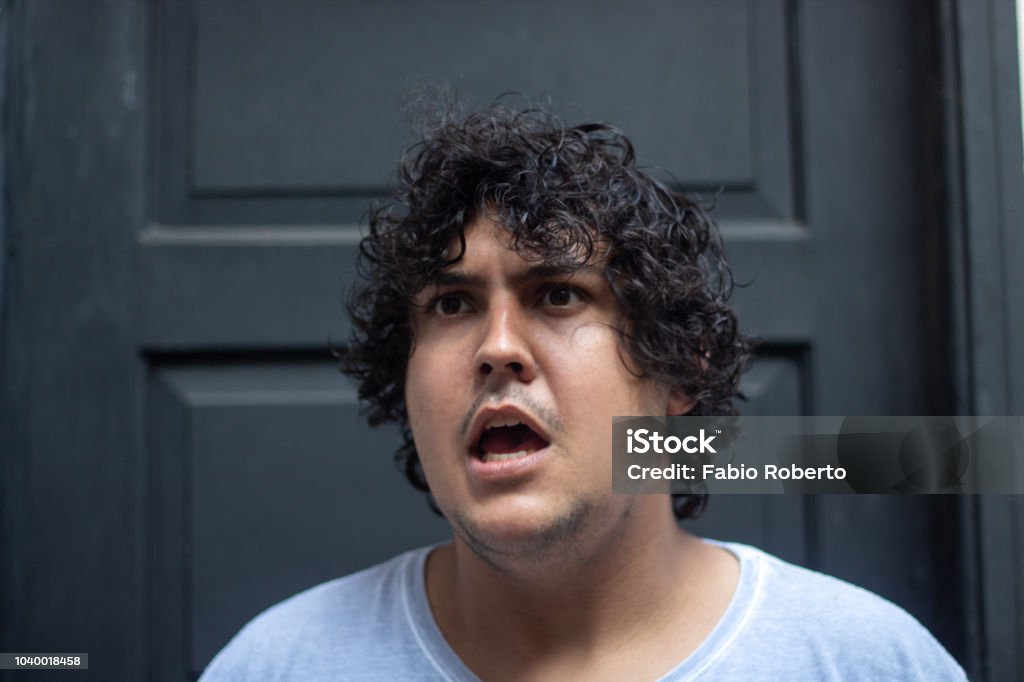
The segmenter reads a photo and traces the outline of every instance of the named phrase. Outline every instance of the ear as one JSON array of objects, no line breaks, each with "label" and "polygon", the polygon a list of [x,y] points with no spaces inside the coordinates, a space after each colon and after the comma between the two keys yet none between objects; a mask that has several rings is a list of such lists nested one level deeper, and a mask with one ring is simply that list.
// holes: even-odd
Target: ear
[{"label": "ear", "polygon": [[688,414],[693,408],[696,402],[693,398],[681,393],[674,392],[669,395],[667,406],[667,416],[682,416]]}]

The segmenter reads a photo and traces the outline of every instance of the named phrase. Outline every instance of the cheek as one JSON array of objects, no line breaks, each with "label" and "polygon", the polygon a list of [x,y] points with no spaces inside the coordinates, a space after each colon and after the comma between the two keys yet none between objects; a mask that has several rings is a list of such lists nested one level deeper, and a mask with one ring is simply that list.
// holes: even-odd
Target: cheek
[{"label": "cheek", "polygon": [[453,365],[451,358],[445,358],[441,354],[426,352],[428,348],[418,348],[409,361],[405,384],[405,401],[409,424],[422,459],[430,458],[439,448],[451,448],[451,440],[455,438],[456,427],[461,417],[459,401],[453,398],[461,381],[457,379],[459,368]]},{"label": "cheek", "polygon": [[568,343],[562,346],[560,355],[562,359],[561,365],[572,375],[583,384],[602,382],[608,385],[609,389],[613,386],[621,388],[630,383],[635,383],[636,378],[628,372],[622,360],[628,358],[624,351],[621,353],[616,333],[604,325],[589,324],[578,327],[568,339]]},{"label": "cheek", "polygon": [[415,436],[422,433],[421,425],[428,422],[431,417],[426,412],[432,401],[428,389],[434,382],[429,373],[430,363],[424,363],[415,353],[408,363],[405,385],[405,402],[410,426]]},{"label": "cheek", "polygon": [[566,408],[578,412],[584,412],[591,417],[636,414],[664,414],[663,396],[650,382],[640,376],[627,352],[621,349],[616,332],[602,325],[583,325],[575,331],[567,348],[563,346],[560,361],[552,364],[558,382],[567,395],[584,396],[582,400],[575,401]]}]

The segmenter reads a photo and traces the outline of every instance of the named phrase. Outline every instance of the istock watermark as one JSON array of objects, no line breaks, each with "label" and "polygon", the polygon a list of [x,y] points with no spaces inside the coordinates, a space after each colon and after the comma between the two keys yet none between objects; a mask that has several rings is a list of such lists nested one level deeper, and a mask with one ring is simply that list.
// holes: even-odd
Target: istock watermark
[{"label": "istock watermark", "polygon": [[675,454],[681,451],[689,454],[700,453],[717,453],[710,443],[716,436],[706,436],[705,429],[700,429],[699,435],[680,438],[676,436],[663,437],[660,433],[646,429],[627,429],[627,452],[631,454],[644,454],[648,452]]},{"label": "istock watermark", "polygon": [[929,494],[1024,493],[1024,417],[616,417],[613,421],[613,490],[622,493],[732,493]]}]

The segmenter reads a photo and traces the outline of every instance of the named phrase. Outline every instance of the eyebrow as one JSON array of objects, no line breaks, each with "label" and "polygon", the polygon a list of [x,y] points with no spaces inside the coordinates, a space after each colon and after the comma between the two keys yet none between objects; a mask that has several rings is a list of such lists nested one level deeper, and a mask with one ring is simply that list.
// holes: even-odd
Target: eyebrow
[{"label": "eyebrow", "polygon": [[[519,286],[533,281],[557,278],[581,274],[601,273],[600,268],[588,265],[576,268],[570,268],[562,266],[549,264],[536,264],[523,271],[510,276],[509,281],[514,285]],[[463,286],[471,288],[486,288],[486,278],[478,274],[471,274],[460,271],[442,271],[431,278],[429,284],[436,286]]]}]

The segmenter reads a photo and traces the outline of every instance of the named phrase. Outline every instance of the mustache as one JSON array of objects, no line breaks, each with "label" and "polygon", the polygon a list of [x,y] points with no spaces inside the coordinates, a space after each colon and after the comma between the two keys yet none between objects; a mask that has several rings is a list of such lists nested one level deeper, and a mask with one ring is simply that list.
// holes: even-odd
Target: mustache
[{"label": "mustache", "polygon": [[524,408],[539,419],[554,433],[564,433],[564,425],[555,410],[529,395],[522,387],[514,386],[505,386],[493,391],[484,391],[479,394],[461,422],[459,428],[460,437],[464,438],[467,436],[475,415],[487,402],[508,402]]}]

